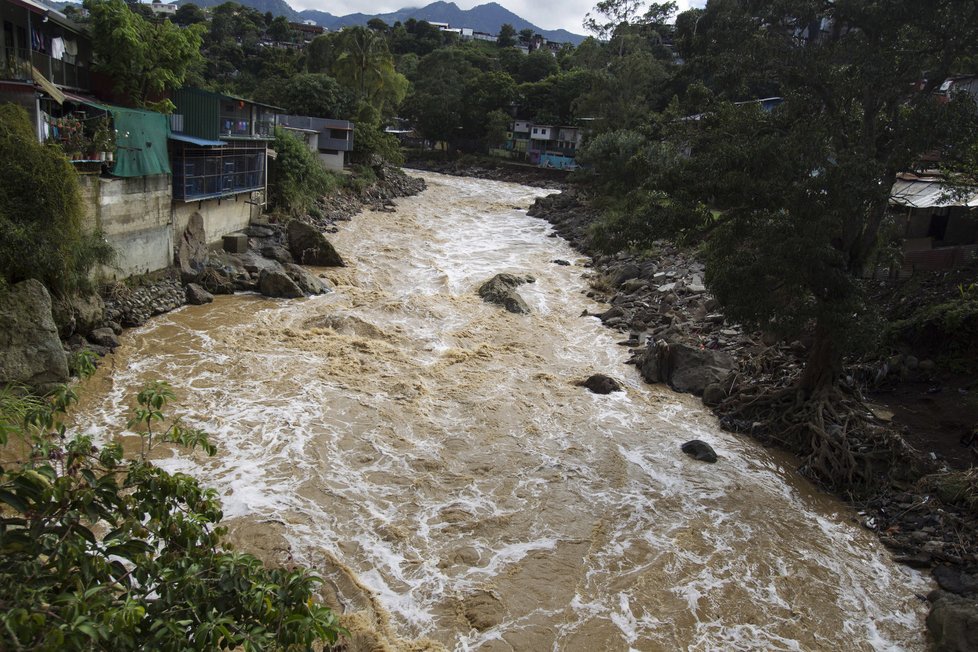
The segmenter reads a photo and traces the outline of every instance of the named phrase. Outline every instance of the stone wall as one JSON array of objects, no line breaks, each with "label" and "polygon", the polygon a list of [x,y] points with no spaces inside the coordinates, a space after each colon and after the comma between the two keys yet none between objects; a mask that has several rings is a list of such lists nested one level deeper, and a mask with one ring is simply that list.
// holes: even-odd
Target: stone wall
[{"label": "stone wall", "polygon": [[115,265],[102,271],[107,278],[122,278],[163,269],[171,264],[173,248],[173,228],[171,214],[172,186],[169,174],[132,178],[104,178],[93,175],[81,175],[80,180],[87,227],[100,229],[116,251]]}]

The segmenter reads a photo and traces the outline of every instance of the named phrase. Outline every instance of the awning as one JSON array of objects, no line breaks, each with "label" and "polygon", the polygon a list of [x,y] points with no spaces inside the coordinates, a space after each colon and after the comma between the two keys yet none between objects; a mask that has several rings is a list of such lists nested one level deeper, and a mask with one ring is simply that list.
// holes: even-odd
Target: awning
[{"label": "awning", "polygon": [[52,83],[44,77],[44,76],[35,66],[31,65],[32,75],[34,81],[59,104],[63,104],[65,100],[65,94]]},{"label": "awning", "polygon": [[957,189],[933,179],[897,179],[891,191],[890,204],[912,208],[978,207],[978,188]]},{"label": "awning", "polygon": [[195,137],[181,133],[171,133],[169,135],[169,139],[201,146],[216,147],[224,146],[228,143],[218,140],[213,140]]}]

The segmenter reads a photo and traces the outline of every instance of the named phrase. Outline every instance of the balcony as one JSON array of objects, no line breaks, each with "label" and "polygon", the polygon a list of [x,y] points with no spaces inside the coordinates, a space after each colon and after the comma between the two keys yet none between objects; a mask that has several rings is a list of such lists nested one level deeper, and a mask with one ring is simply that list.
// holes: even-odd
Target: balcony
[{"label": "balcony", "polygon": [[63,60],[55,59],[45,54],[21,49],[6,48],[0,66],[0,78],[4,79],[22,81],[33,82],[32,65],[49,81],[59,86],[84,90],[90,88],[90,74],[88,69]]}]

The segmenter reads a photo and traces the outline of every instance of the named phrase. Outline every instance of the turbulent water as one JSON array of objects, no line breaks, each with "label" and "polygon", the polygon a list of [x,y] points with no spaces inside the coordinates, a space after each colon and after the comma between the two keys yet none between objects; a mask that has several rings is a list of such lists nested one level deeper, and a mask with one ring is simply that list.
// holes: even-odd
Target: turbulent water
[{"label": "turbulent water", "polygon": [[[324,297],[288,301],[249,296],[223,297],[210,306],[187,307],[129,333],[79,416],[82,430],[121,425],[136,392],[150,379],[168,379],[178,391],[177,414],[211,432],[221,451],[215,459],[166,451],[159,464],[198,476],[223,495],[226,518],[280,530],[294,558],[325,571],[341,605],[354,612],[352,591],[367,588],[371,604],[366,630],[390,617],[386,644],[401,648],[443,645],[453,650],[923,650],[924,578],[893,563],[874,538],[856,526],[854,512],[813,492],[781,457],[721,430],[697,401],[643,383],[616,342],[622,338],[581,312],[600,308],[584,296],[583,260],[524,209],[544,191],[511,184],[428,175],[429,189],[420,196],[399,201],[396,213],[362,213],[332,238],[349,267],[326,271],[336,288]],[[501,271],[533,274],[537,282],[519,288],[533,314],[516,316],[481,301],[475,291],[484,280]],[[619,377],[627,391],[607,396],[594,395],[574,384],[597,371]],[[715,466],[693,461],[678,450],[681,443],[696,437],[710,442],[722,457]],[[365,632],[361,646],[381,645]],[[574,262],[569,268],[551,263],[559,257]]]}]

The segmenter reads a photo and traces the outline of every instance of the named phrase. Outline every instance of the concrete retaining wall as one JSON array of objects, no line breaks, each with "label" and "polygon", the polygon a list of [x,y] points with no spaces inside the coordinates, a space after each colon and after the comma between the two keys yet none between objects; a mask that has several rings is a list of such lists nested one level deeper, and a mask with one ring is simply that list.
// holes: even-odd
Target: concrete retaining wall
[{"label": "concrete retaining wall", "polygon": [[173,234],[171,214],[172,186],[169,174],[134,178],[103,178],[93,175],[81,175],[80,180],[87,227],[101,230],[116,252],[114,266],[101,270],[106,277],[118,279],[162,269],[172,264]]},{"label": "concrete retaining wall", "polygon": [[101,230],[116,252],[115,265],[99,270],[106,279],[119,279],[164,269],[173,263],[174,246],[185,230],[191,215],[199,211],[203,219],[205,234],[208,244],[219,244],[223,235],[244,229],[249,225],[252,214],[257,214],[261,209],[252,202],[250,192],[229,198],[190,202],[172,202],[172,178],[168,175],[133,178],[101,178],[95,175],[80,175],[86,228]]}]

